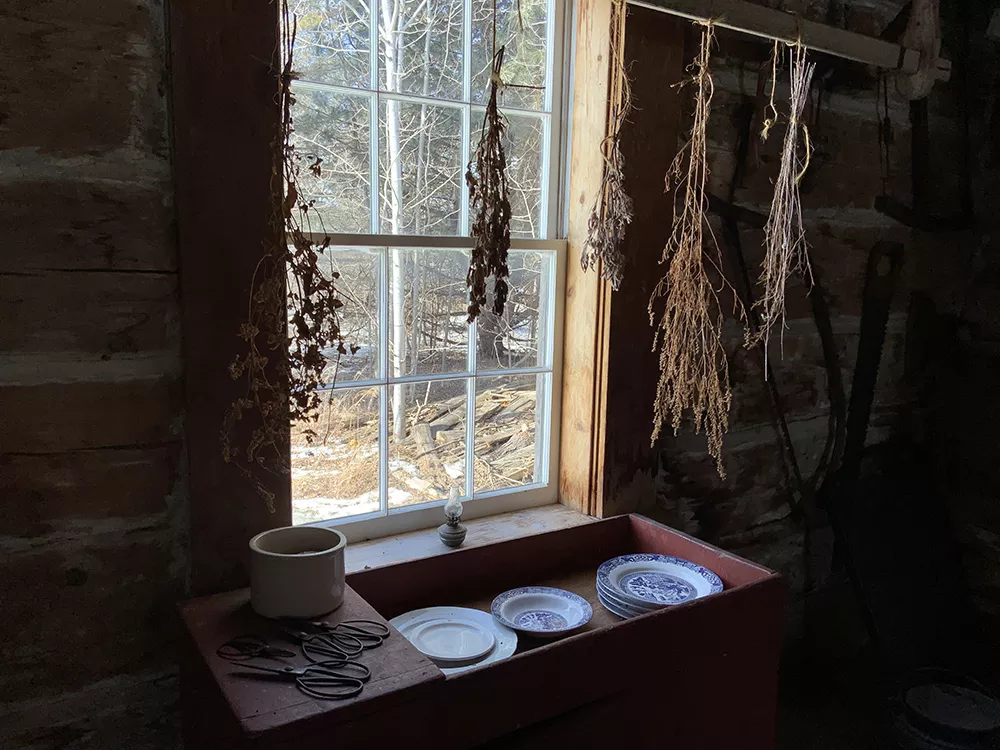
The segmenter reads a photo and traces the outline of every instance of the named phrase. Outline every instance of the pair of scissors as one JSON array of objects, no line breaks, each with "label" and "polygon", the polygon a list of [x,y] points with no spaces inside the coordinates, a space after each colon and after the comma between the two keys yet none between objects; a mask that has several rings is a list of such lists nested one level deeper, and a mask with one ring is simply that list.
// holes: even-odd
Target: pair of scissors
[{"label": "pair of scissors", "polygon": [[358,619],[356,620],[346,620],[336,624],[320,621],[309,621],[301,622],[301,625],[317,630],[330,635],[337,639],[352,643],[356,642],[361,644],[362,649],[368,649],[380,646],[391,632],[388,626],[377,621]]},{"label": "pair of scissors", "polygon": [[267,673],[266,675],[251,675],[257,677],[273,677],[277,679],[293,680],[300,691],[314,698],[333,700],[351,698],[361,693],[365,684],[370,678],[370,671],[365,665],[346,659],[335,659],[312,663],[299,667],[288,666],[280,667],[270,667],[248,663],[240,664],[242,668],[252,669]]},{"label": "pair of scissors", "polygon": [[295,657],[295,652],[290,650],[272,646],[263,638],[255,635],[238,635],[220,646],[216,652],[218,656],[231,661],[244,661],[259,657],[277,659]]},{"label": "pair of scissors", "polygon": [[316,632],[312,633],[289,627],[284,627],[281,629],[285,637],[300,644],[303,654],[314,663],[326,660],[348,660],[361,654],[364,645],[357,639],[346,639],[341,636],[323,632]]}]

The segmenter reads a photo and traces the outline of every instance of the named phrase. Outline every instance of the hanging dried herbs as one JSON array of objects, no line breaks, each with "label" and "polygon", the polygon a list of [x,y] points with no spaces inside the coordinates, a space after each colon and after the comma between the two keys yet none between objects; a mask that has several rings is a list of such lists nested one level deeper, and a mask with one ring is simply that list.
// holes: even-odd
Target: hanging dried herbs
[{"label": "hanging dried herbs", "polygon": [[[328,239],[315,246],[308,235],[312,203],[301,196],[297,187],[301,166],[317,177],[321,170],[321,160],[299,154],[291,140],[293,128],[292,59],[296,29],[295,19],[284,0],[281,5],[281,65],[279,79],[280,124],[274,139],[271,184],[273,196],[267,244],[253,276],[247,321],[240,326],[239,336],[248,348],[228,368],[233,379],[245,381],[247,391],[226,410],[221,435],[222,458],[235,464],[273,510],[273,496],[255,472],[289,473],[287,439],[290,421],[315,420],[322,401],[322,386],[331,353],[347,354],[341,333],[338,312],[342,305],[336,286],[337,274],[323,274],[318,265],[319,255],[328,248]],[[238,422],[255,411],[260,421],[247,435],[239,431]]]},{"label": "hanging dried herbs", "polygon": [[501,73],[505,49],[502,45],[496,52],[493,58],[489,98],[484,117],[479,144],[466,172],[466,180],[469,190],[472,217],[471,235],[475,240],[466,282],[469,289],[468,322],[473,322],[481,313],[487,302],[486,279],[494,276],[493,299],[493,310],[496,315],[502,315],[508,294],[508,253],[510,245],[510,229],[511,209],[506,172],[506,160],[503,139],[507,124],[497,105],[498,90],[502,87]]},{"label": "hanging dried herbs", "polygon": [[[713,29],[711,24],[704,24],[698,55],[689,68],[692,74],[686,85],[693,86],[695,93],[693,120],[689,139],[672,164],[665,178],[666,189],[674,192],[673,229],[660,262],[669,262],[668,271],[655,288],[649,303],[650,322],[656,327],[653,349],[659,348],[660,377],[654,407],[653,442],[658,438],[665,422],[677,433],[686,414],[690,413],[696,433],[706,432],[709,454],[714,458],[720,476],[725,477],[721,455],[723,438],[728,429],[728,414],[732,399],[726,354],[722,341],[723,318],[716,289],[706,269],[706,262],[722,274],[718,248],[706,219],[708,169],[706,148],[708,124],[713,87],[709,66]],[[715,260],[707,251],[706,242],[715,246]],[[662,297],[664,306],[658,322],[656,311]]]},{"label": "hanging dried herbs", "polygon": [[610,47],[610,71],[608,132],[601,145],[603,164],[602,183],[588,222],[588,232],[581,255],[581,264],[584,270],[599,268],[601,277],[610,282],[614,290],[619,289],[624,272],[625,260],[622,248],[625,232],[633,217],[633,203],[624,187],[624,161],[620,147],[621,130],[632,107],[631,89],[624,58],[625,34],[627,7],[625,0],[613,0],[611,10]]},{"label": "hanging dried herbs", "polygon": [[[748,346],[763,342],[766,362],[771,332],[777,325],[783,332],[785,325],[785,290],[788,279],[794,273],[802,274],[811,288],[812,278],[801,208],[800,183],[808,167],[811,151],[808,129],[802,118],[809,95],[810,86],[815,65],[806,62],[806,49],[800,44],[791,46],[789,53],[790,99],[788,125],[782,147],[779,175],[776,180],[769,218],[765,228],[765,256],[759,281],[764,291],[755,306],[760,309],[761,325],[756,335],[747,334]],[[774,49],[775,71],[779,47],[777,42]],[[761,137],[766,138],[768,127],[766,123]],[[772,111],[774,88],[772,83]]]}]

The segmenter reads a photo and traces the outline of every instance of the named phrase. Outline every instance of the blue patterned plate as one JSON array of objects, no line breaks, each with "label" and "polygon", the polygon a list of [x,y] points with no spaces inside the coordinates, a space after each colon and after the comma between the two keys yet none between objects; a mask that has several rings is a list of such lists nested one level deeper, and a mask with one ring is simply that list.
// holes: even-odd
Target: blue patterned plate
[{"label": "blue patterned plate", "polygon": [[491,606],[491,612],[498,622],[514,630],[539,637],[551,637],[565,634],[584,626],[593,616],[592,607],[585,599],[571,592],[551,587],[532,586],[513,589],[501,594],[494,599]]},{"label": "blue patterned plate", "polygon": [[693,562],[675,557],[655,554],[641,553],[620,556],[607,561],[600,566],[597,573],[598,588],[610,593],[630,606],[644,609],[674,605],[719,592],[723,589],[722,581],[715,573]]}]

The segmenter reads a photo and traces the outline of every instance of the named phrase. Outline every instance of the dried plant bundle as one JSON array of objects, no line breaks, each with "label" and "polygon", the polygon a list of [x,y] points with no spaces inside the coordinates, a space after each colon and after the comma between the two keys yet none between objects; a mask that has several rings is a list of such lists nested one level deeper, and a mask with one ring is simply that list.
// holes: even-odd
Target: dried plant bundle
[{"label": "dried plant bundle", "polygon": [[800,273],[811,287],[812,278],[801,208],[800,183],[808,167],[811,151],[808,129],[802,119],[809,94],[814,65],[806,62],[806,48],[796,43],[789,50],[790,101],[788,125],[782,146],[780,168],[776,182],[768,221],[765,227],[765,256],[759,281],[764,292],[755,306],[760,310],[761,324],[758,333],[746,335],[748,345],[764,344],[765,360],[772,330],[777,326],[783,331],[785,324],[785,292],[787,281],[793,273]]},{"label": "dried plant bundle", "polygon": [[466,180],[470,195],[470,206],[473,217],[471,235],[475,240],[466,281],[469,291],[468,321],[473,323],[487,303],[486,278],[494,276],[493,299],[493,310],[497,316],[502,315],[508,292],[508,253],[510,245],[510,229],[511,209],[506,172],[506,158],[503,144],[506,122],[497,105],[498,91],[502,85],[501,73],[505,48],[500,46],[493,58],[489,100],[485,111],[480,140],[474,156],[467,169]]},{"label": "dried plant bundle", "polygon": [[623,276],[625,261],[622,244],[626,230],[633,217],[633,203],[624,186],[624,161],[620,147],[621,130],[632,107],[631,89],[624,58],[625,32],[627,9],[626,0],[613,0],[611,9],[610,48],[610,73],[608,127],[607,134],[601,144],[603,163],[602,182],[588,221],[588,231],[581,255],[581,264],[584,270],[599,268],[601,277],[610,282],[614,290],[619,289]]},{"label": "dried plant bundle", "polygon": [[[695,92],[695,107],[689,140],[677,155],[666,176],[666,189],[674,191],[673,230],[663,252],[662,262],[669,262],[667,273],[656,286],[649,303],[650,322],[656,327],[653,349],[659,348],[660,377],[654,407],[653,442],[658,438],[665,423],[669,423],[676,436],[686,413],[690,412],[696,434],[705,431],[710,455],[714,458],[720,477],[725,477],[721,455],[723,438],[728,428],[728,414],[732,399],[726,354],[722,342],[723,318],[716,289],[708,273],[706,262],[715,267],[721,277],[721,265],[706,252],[706,243],[710,242],[719,258],[718,247],[706,220],[708,167],[706,154],[707,128],[713,89],[709,66],[714,31],[710,23],[703,28],[698,56],[688,69],[693,73],[686,85],[692,85]],[[656,310],[661,298],[665,298],[663,312],[658,323]]]},{"label": "dried plant bundle", "polygon": [[[319,254],[327,249],[328,239],[316,247],[309,237],[311,202],[301,196],[296,185],[303,161],[316,177],[321,173],[321,160],[298,154],[291,139],[294,130],[291,109],[294,103],[292,58],[296,29],[295,19],[284,0],[281,5],[281,67],[279,77],[280,124],[274,139],[271,181],[273,210],[269,220],[269,238],[252,280],[247,319],[238,332],[248,349],[229,365],[232,379],[246,381],[246,393],[234,401],[226,412],[220,437],[223,459],[236,465],[272,509],[274,496],[256,474],[257,470],[288,475],[291,461],[286,447],[290,421],[316,421],[323,400],[321,387],[329,353],[346,354],[338,312],[343,305],[336,287],[337,274],[323,274],[318,265]],[[251,430],[244,447],[238,449],[237,424],[252,411],[259,415],[259,423]]]}]

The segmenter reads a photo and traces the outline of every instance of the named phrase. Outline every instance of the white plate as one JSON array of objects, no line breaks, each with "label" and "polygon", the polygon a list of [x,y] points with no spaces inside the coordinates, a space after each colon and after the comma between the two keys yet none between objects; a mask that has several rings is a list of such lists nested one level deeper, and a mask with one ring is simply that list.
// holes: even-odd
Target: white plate
[{"label": "white plate", "polygon": [[413,623],[400,631],[420,652],[437,662],[465,662],[479,660],[493,649],[496,639],[491,630],[466,619],[447,619],[441,618]]},{"label": "white plate", "polygon": [[506,659],[513,655],[517,647],[517,634],[512,630],[498,623],[490,613],[475,609],[456,607],[430,607],[405,613],[390,620],[390,624],[405,636],[404,629],[409,630],[411,626],[441,619],[462,620],[480,625],[493,634],[495,641],[493,649],[485,656],[477,661],[457,666],[453,663],[449,664],[443,662],[438,665],[444,674],[451,675]]},{"label": "white plate", "polygon": [[497,596],[492,603],[491,612],[500,623],[512,629],[539,637],[551,637],[565,634],[584,626],[593,616],[592,606],[585,599],[571,592],[552,587],[530,586],[510,590]]},{"label": "white plate", "polygon": [[695,563],[676,557],[643,553],[625,555],[608,560],[599,567],[597,577],[600,585],[631,605],[642,607],[652,605],[674,605],[719,592],[723,587],[722,581],[715,573]]}]

